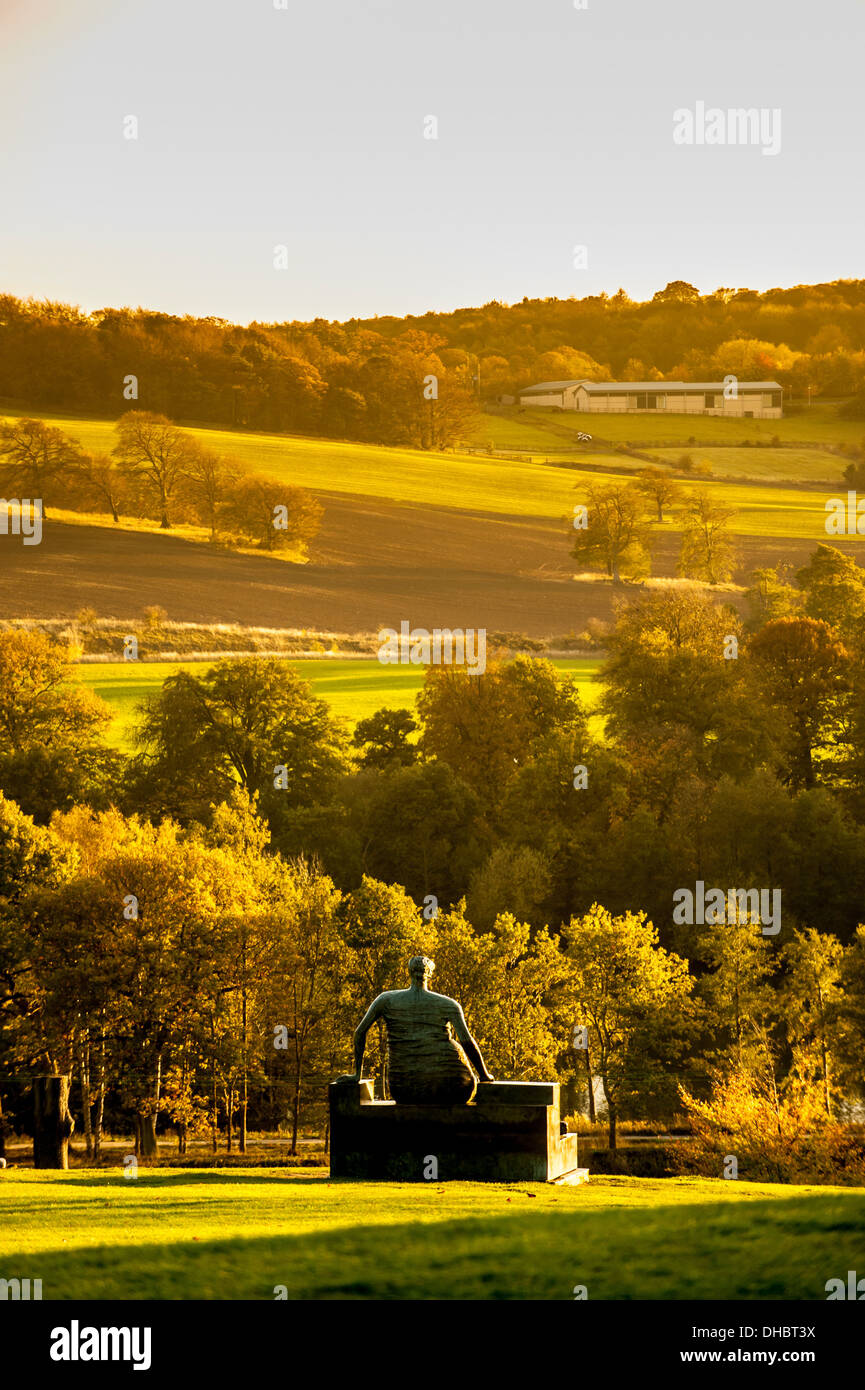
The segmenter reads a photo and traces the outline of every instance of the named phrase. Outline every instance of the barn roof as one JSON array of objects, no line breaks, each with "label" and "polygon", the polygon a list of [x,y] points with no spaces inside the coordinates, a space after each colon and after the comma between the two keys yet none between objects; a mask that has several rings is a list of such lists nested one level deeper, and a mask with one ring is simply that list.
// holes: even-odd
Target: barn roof
[{"label": "barn roof", "polygon": [[[582,382],[588,392],[608,393],[615,392],[652,391],[664,393],[674,393],[678,391],[692,391],[696,392],[713,391],[722,392],[725,385],[724,381],[690,382],[657,380],[640,382]],[[738,389],[781,390],[779,383],[772,381],[737,381]]]},{"label": "barn roof", "polygon": [[[725,386],[723,381],[692,382],[672,381],[624,381],[592,382],[586,379],[544,382],[534,384],[520,391],[521,396],[536,394],[551,394],[582,385],[587,392],[608,394],[617,392],[652,391],[661,393],[723,391]],[[782,390],[777,381],[738,381],[738,388],[744,390]]]},{"label": "barn roof", "polygon": [[520,392],[521,395],[551,393],[564,390],[562,389],[588,384],[586,379],[577,379],[573,380],[540,382],[524,389]]}]

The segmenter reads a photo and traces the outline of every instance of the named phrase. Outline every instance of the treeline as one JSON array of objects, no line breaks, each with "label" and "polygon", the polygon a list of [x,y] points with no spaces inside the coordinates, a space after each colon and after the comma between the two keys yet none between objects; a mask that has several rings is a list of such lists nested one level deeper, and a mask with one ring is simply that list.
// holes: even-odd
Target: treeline
[{"label": "treeline", "polygon": [[[556,1074],[591,1106],[588,1073],[600,1078],[613,1134],[618,1118],[691,1106],[701,1125],[729,1127],[731,1107],[744,1106],[756,1134],[770,1106],[780,1135],[834,1125],[865,1086],[865,934],[860,927],[865,877],[865,573],[843,553],[822,544],[795,577],[767,568],[753,574],[747,619],[695,593],[672,588],[621,602],[604,640],[604,740],[598,738],[572,680],[541,659],[489,660],[484,675],[431,666],[414,709],[381,709],[349,734],[288,662],[254,657],[176,673],[142,708],[136,749],[128,756],[103,744],[110,711],[76,681],[67,650],[37,632],[0,633],[0,1010],[5,1074],[57,1068],[75,1073],[79,1107],[135,1116],[144,1153],[156,1123],[223,1130],[251,1105],[254,1126],[269,1126],[290,1106],[295,1124],[322,1117],[326,1081],[346,1067],[351,1028],[375,991],[400,984],[408,956],[420,950],[440,959],[439,986],[459,998],[498,1075]],[[683,900],[750,893],[725,921],[680,912]],[[837,1177],[850,1157],[836,1131],[823,1160]],[[576,1027],[586,1027],[588,1056],[572,1044]]]},{"label": "treeline", "polygon": [[216,318],[200,319],[125,309],[106,309],[87,316],[72,306],[0,296],[0,401],[45,411],[60,410],[115,418],[134,400],[141,410],[192,423],[305,434],[441,449],[466,433],[476,410],[476,388],[464,353],[448,354],[443,338],[410,329],[395,338],[355,325],[234,325]]},{"label": "treeline", "polygon": [[274,475],[246,470],[236,461],[207,448],[164,416],[144,411],[126,412],[116,423],[116,444],[111,454],[91,454],[61,430],[34,418],[0,421],[0,487],[6,497],[40,499],[44,518],[54,507],[111,515],[115,524],[125,517],[155,519],[166,530],[179,521],[191,521],[207,527],[211,541],[250,543],[267,550],[304,545],[319,529],[323,508],[308,491],[287,484]]},{"label": "treeline", "polygon": [[451,444],[468,434],[478,400],[493,400],[536,381],[577,378],[718,380],[732,373],[742,379],[776,379],[803,401],[806,394],[853,397],[845,410],[865,419],[865,281],[852,280],[766,291],[723,288],[704,296],[685,281],[672,282],[646,302],[633,301],[622,291],[583,298],[530,300],[400,318],[235,325],[218,318],[196,319],[122,307],[85,314],[73,306],[0,295],[0,391],[7,401],[35,408],[118,416],[134,398],[142,409],[185,421],[435,448]]}]

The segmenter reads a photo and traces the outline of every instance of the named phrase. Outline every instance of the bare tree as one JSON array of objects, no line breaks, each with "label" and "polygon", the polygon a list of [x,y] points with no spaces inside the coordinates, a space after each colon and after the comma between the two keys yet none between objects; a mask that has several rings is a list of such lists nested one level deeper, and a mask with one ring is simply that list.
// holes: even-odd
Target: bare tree
[{"label": "bare tree", "polygon": [[230,497],[233,488],[242,474],[242,468],[235,462],[208,450],[200,449],[194,452],[188,462],[184,480],[184,493],[197,517],[210,528],[210,539],[215,541],[221,512]]},{"label": "bare tree", "polygon": [[0,423],[0,486],[15,493],[20,498],[25,496],[42,501],[42,516],[46,515],[46,494],[68,482],[70,473],[77,465],[81,455],[81,446],[58,429],[47,426],[39,419],[23,418]]},{"label": "bare tree", "polygon": [[714,500],[704,488],[691,495],[685,504],[685,520],[681,554],[678,566],[679,573],[688,577],[704,579],[711,584],[718,584],[730,578],[737,560],[737,551],[728,527],[729,521],[738,513],[736,508]]},{"label": "bare tree", "polygon": [[122,416],[116,427],[118,442],[113,451],[123,472],[130,478],[143,484],[156,500],[160,514],[160,527],[170,529],[172,507],[190,470],[193,458],[199,451],[199,447],[193,439],[164,416],[149,412],[133,411]]}]

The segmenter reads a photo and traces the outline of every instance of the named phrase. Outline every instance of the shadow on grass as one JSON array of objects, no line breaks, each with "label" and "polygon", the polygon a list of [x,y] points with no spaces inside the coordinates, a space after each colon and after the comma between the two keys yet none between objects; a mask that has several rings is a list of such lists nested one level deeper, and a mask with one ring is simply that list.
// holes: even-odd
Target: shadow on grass
[{"label": "shadow on grass", "polygon": [[253,1169],[238,1169],[224,1168],[195,1170],[179,1168],[164,1169],[139,1166],[136,1178],[128,1178],[120,1168],[104,1172],[69,1170],[70,1175],[74,1175],[74,1188],[95,1188],[141,1186],[170,1188],[191,1184],[241,1185],[245,1187],[258,1184],[278,1184],[302,1185],[318,1182],[338,1182],[327,1177],[327,1168],[317,1168],[298,1173],[295,1168],[271,1169],[264,1172]]},{"label": "shadow on grass", "polygon": [[276,1287],[284,1286],[289,1299],[572,1299],[574,1285],[585,1284],[590,1299],[824,1300],[826,1281],[861,1263],[865,1226],[865,1194],[815,1194],[783,1201],[665,1206],[638,1209],[512,1212],[468,1218],[423,1219],[388,1225],[359,1224],[316,1232],[198,1240],[188,1237],[173,1243],[141,1242],[7,1257],[5,1264],[21,1277],[42,1277],[45,1299],[217,1299],[274,1300]]}]

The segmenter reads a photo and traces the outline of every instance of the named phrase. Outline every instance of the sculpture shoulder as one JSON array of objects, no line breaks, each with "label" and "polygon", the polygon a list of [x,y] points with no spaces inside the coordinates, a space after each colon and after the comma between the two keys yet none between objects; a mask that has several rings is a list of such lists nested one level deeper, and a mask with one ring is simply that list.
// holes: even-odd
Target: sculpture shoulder
[{"label": "sculpture shoulder", "polygon": [[456,1016],[462,1016],[462,1009],[460,1004],[455,1000],[448,996],[430,991],[431,998],[435,1000],[438,1005],[445,1006],[446,1011],[453,1013]]},{"label": "sculpture shoulder", "polygon": [[402,990],[389,990],[381,993],[373,1000],[370,1006],[371,1011],[381,1012],[397,1000],[403,995],[408,993],[408,991]]}]

